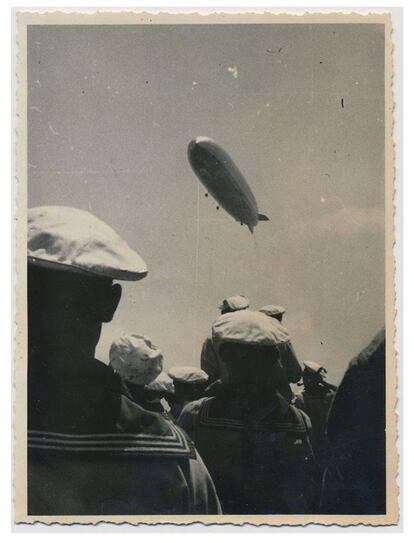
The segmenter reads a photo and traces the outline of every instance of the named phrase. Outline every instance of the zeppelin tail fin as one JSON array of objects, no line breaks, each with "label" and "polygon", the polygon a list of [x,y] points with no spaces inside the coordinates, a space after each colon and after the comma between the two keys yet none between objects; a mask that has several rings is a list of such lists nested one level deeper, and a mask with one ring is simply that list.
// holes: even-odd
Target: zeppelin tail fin
[{"label": "zeppelin tail fin", "polygon": [[259,213],[258,214],[258,220],[261,221],[268,221],[270,220],[266,215]]}]

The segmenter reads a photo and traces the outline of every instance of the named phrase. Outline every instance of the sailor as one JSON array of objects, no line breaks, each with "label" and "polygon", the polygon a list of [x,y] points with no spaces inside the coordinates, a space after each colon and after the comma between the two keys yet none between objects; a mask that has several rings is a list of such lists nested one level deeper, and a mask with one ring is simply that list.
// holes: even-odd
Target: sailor
[{"label": "sailor", "polygon": [[[209,382],[209,386],[219,380],[226,378],[226,369],[224,364],[220,360],[218,354],[213,345],[212,339],[210,334],[205,340],[202,347],[200,364],[202,369],[208,374]],[[224,299],[219,307],[221,314],[223,314],[248,309],[250,304],[249,300],[243,295],[235,295]],[[222,383],[218,383],[219,386]]]},{"label": "sailor", "polygon": [[304,361],[304,366],[302,383],[298,383],[299,386],[303,386],[303,391],[296,395],[294,401],[294,405],[298,408],[302,409],[310,418],[312,426],[312,443],[315,459],[315,468],[313,478],[313,502],[317,508],[321,501],[321,496],[323,477],[325,471],[333,456],[333,452],[326,435],[328,414],[332,404],[337,387],[325,381],[327,373],[326,369],[316,362],[310,361]]},{"label": "sailor", "polygon": [[271,514],[308,512],[307,491],[312,476],[313,458],[310,440],[311,424],[307,415],[287,402],[283,396],[275,391],[273,366],[280,362],[277,355],[279,346],[290,340],[287,332],[277,321],[257,312],[246,310],[222,315],[213,325],[212,334],[213,342],[227,368],[228,382],[222,386],[218,396],[203,399],[190,403],[184,408],[178,422],[192,437],[214,480],[224,513],[229,514]]},{"label": "sailor", "polygon": [[267,305],[258,310],[270,317],[277,319],[278,321],[282,323],[283,317],[286,311],[286,309],[281,305],[276,305],[270,304],[272,305]]},{"label": "sailor", "polygon": [[325,380],[327,373],[326,369],[318,363],[311,361],[304,361],[303,382],[303,391],[297,395],[294,401],[294,405],[307,413],[310,418],[312,425],[312,444],[316,460],[324,467],[329,455],[329,445],[326,436],[326,428],[328,415],[337,387]]},{"label": "sailor", "polygon": [[353,514],[380,515],[386,513],[386,353],[385,329],[382,328],[363,351],[351,361],[336,394],[328,417],[327,436],[335,452],[332,463],[325,472],[321,512],[329,514]]},{"label": "sailor", "polygon": [[201,398],[205,396],[205,391],[208,381],[208,375],[202,370],[198,368],[187,366],[173,366],[168,372],[168,376],[172,379],[174,387],[174,394],[172,398],[170,395],[171,414],[175,420],[177,420],[182,410],[188,403]]},{"label": "sailor", "polygon": [[146,411],[124,395],[120,378],[112,369],[95,358],[95,351],[103,323],[110,322],[121,297],[121,286],[112,280],[138,281],[146,276],[147,268],[141,257],[107,225],[88,212],[72,208],[47,206],[29,209],[28,215],[28,515],[38,515],[208,514],[221,512],[211,478],[191,442],[183,432],[159,414]]},{"label": "sailor", "polygon": [[[294,350],[291,341],[289,341],[279,347],[281,367],[282,371],[280,371],[280,366],[276,364],[275,369],[277,373],[276,380],[277,378],[278,388],[279,392],[283,394],[288,401],[292,401],[294,396],[291,389],[290,384],[300,381],[302,374],[302,368]],[[282,305],[267,305],[258,310],[262,313],[276,320],[281,323],[286,310]]]},{"label": "sailor", "polygon": [[153,381],[161,374],[163,367],[163,356],[160,349],[153,343],[150,338],[137,334],[124,334],[112,342],[109,355],[110,360],[109,365],[123,379],[130,398],[136,403],[147,409],[152,410],[153,405],[148,402],[148,396],[145,386]]}]

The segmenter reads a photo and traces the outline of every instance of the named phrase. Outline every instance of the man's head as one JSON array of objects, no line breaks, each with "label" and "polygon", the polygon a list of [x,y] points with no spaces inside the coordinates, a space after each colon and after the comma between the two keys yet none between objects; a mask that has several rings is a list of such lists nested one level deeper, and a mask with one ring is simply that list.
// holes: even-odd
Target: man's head
[{"label": "man's head", "polygon": [[175,395],[176,398],[182,401],[193,401],[202,397],[207,386],[208,382],[208,376],[202,369],[188,366],[173,366],[168,372],[168,376],[173,380]]},{"label": "man's head", "polygon": [[110,349],[110,366],[128,382],[138,385],[144,386],[155,380],[163,370],[163,356],[160,350],[149,338],[136,334],[124,334],[113,342]]},{"label": "man's head", "polygon": [[28,292],[29,346],[30,350],[47,349],[54,353],[76,353],[92,356],[100,336],[102,323],[111,321],[121,297],[121,286],[113,283],[113,279],[128,280],[139,280],[147,274],[145,263],[110,227],[86,211],[65,207],[47,206],[29,209],[28,214]]},{"label": "man's head", "polygon": [[249,300],[245,296],[241,295],[235,295],[237,296],[232,296],[225,299],[223,301],[219,308],[221,310],[221,314],[224,314],[242,310],[249,308]]},{"label": "man's head", "polygon": [[280,305],[267,305],[258,310],[262,313],[281,322],[286,311],[284,307]]},{"label": "man's head", "polygon": [[168,375],[168,374],[162,371],[158,376],[158,377],[146,385],[145,384],[146,399],[151,402],[152,401],[158,401],[164,398],[170,398],[174,393],[174,384],[172,379]]},{"label": "man's head", "polygon": [[286,330],[278,321],[270,319],[262,313],[246,310],[221,316],[214,324],[212,330],[213,343],[219,348],[219,353],[227,368],[229,383],[247,388],[252,387],[265,387],[273,382],[273,366],[281,361],[278,346],[289,341],[289,336]]},{"label": "man's head", "polygon": [[97,278],[69,272],[44,268],[28,264],[28,306],[29,328],[29,347],[50,347],[68,350],[74,347],[92,357],[101,332],[102,323],[111,321],[120,300],[122,289],[119,284],[113,284],[111,279]]}]

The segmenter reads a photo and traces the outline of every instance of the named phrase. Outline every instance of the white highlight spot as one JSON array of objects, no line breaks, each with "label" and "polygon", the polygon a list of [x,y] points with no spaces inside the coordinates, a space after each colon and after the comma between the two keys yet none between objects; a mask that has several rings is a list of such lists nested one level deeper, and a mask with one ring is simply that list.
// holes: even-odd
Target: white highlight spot
[{"label": "white highlight spot", "polygon": [[238,69],[236,65],[234,64],[230,64],[227,69],[228,69],[228,71],[236,80],[238,77]]}]

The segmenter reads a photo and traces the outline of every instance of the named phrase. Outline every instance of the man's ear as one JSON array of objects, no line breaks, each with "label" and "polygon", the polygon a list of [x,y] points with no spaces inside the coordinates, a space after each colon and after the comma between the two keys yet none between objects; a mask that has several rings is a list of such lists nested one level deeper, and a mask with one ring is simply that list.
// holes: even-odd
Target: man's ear
[{"label": "man's ear", "polygon": [[102,318],[102,322],[109,322],[111,321],[120,301],[122,293],[122,288],[120,284],[115,283],[111,287],[110,294],[105,301],[103,309]]}]

